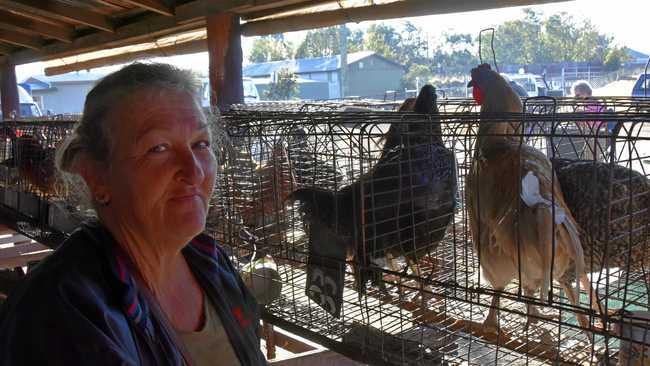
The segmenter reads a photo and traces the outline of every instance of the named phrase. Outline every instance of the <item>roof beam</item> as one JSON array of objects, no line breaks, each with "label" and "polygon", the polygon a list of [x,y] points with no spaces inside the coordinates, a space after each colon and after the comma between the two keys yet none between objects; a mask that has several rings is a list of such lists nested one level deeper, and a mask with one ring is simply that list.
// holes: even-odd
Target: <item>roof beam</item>
[{"label": "roof beam", "polygon": [[89,69],[99,67],[125,63],[146,58],[159,57],[164,57],[174,55],[181,55],[202,52],[207,50],[207,39],[201,39],[199,40],[191,41],[163,47],[159,47],[116,55],[103,57],[75,63],[64,65],[45,68],[45,75],[49,76],[62,74],[70,72]]},{"label": "roof beam", "polygon": [[0,8],[13,11],[25,16],[31,17],[35,15],[41,18],[53,18],[57,20],[82,24],[108,32],[111,32],[115,29],[106,16],[63,3],[47,0],[0,0]]},{"label": "roof beam", "polygon": [[227,11],[233,8],[251,4],[253,0],[223,0],[219,1],[209,0],[196,0],[192,2],[177,6],[175,10],[176,15],[172,17],[157,15],[152,15],[140,21],[117,28],[114,33],[99,32],[76,38],[71,44],[56,43],[47,45],[38,51],[24,50],[10,55],[11,62],[17,65],[38,61],[45,61],[57,58],[70,56],[102,49],[114,48],[131,44],[151,41],[151,39],[186,31],[195,30],[205,26],[205,15],[223,11]]},{"label": "roof beam", "polygon": [[174,12],[172,8],[166,5],[160,0],[121,0],[127,3],[167,16],[173,16]]},{"label": "roof beam", "polygon": [[39,35],[69,43],[72,41],[73,27],[59,27],[36,21],[30,18],[25,18],[14,15],[8,12],[0,11],[0,28],[33,35]]},{"label": "roof beam", "polygon": [[8,55],[12,53],[14,49],[13,47],[0,43],[0,55]]},{"label": "roof beam", "polygon": [[177,6],[175,10],[177,21],[179,23],[189,22],[198,18],[204,18],[212,14],[225,11],[234,11],[248,7],[254,4],[256,0],[224,0],[220,1],[210,0],[194,0],[192,2]]},{"label": "roof beam", "polygon": [[403,0],[385,4],[346,8],[322,12],[276,18],[242,24],[242,36],[256,36],[311,29],[361,21],[391,19],[407,17],[472,11],[559,2],[572,1],[570,0],[467,0],[463,1],[453,0]]},{"label": "roof beam", "polygon": [[321,5],[332,3],[336,3],[336,0],[314,0],[310,1],[304,2],[299,3],[276,8],[246,12],[240,16],[245,20],[250,20],[254,19],[267,17],[272,15],[302,10]]},{"label": "roof beam", "polygon": [[1,41],[15,45],[32,49],[37,50],[41,48],[42,44],[41,40],[37,37],[33,37],[29,36],[19,33],[7,30],[0,29],[0,41]]}]

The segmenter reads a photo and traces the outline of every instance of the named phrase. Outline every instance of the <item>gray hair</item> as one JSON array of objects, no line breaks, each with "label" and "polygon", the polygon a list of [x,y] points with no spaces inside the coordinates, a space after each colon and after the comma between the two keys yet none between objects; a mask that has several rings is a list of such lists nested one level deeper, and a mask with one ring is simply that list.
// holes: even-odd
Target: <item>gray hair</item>
[{"label": "gray hair", "polygon": [[591,96],[592,94],[592,88],[590,84],[586,81],[582,80],[578,80],[580,81],[576,81],[573,85],[573,94],[576,95],[578,91],[583,91],[586,95]]},{"label": "gray hair", "polygon": [[[134,63],[104,77],[95,85],[86,98],[82,117],[71,134],[57,150],[56,163],[57,168],[71,190],[73,194],[77,194],[82,201],[86,201],[90,198],[86,186],[77,174],[76,164],[81,155],[100,163],[110,163],[112,140],[112,132],[116,127],[110,123],[111,114],[118,105],[127,97],[137,91],[150,89],[157,90],[178,90],[190,93],[199,107],[201,106],[199,93],[200,87],[199,81],[191,71],[183,70],[171,65],[162,63]],[[218,142],[222,142],[223,129],[218,125],[218,118],[214,117],[208,121],[210,128]],[[217,156],[219,151],[215,149]]]}]

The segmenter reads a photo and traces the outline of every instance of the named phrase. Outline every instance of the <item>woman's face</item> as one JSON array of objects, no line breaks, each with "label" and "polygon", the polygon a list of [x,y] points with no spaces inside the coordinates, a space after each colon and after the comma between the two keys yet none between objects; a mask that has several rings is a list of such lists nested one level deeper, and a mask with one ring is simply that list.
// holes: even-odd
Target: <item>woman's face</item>
[{"label": "woman's face", "polygon": [[106,185],[111,201],[106,208],[115,219],[137,234],[156,240],[186,241],[204,230],[209,201],[215,181],[216,160],[210,145],[211,139],[205,117],[189,93],[170,89],[154,90],[141,90],[123,99],[123,103],[112,115],[112,145]]}]

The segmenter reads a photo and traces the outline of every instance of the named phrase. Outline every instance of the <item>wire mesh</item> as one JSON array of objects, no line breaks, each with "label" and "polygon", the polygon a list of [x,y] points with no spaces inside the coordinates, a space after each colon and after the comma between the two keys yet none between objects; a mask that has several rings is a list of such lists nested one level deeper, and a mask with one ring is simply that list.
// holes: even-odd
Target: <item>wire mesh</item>
[{"label": "wire mesh", "polygon": [[[526,99],[526,113],[481,117],[472,101],[445,99],[439,101],[440,114],[427,116],[382,111],[340,112],[340,108],[313,111],[253,110],[235,109],[224,116],[234,151],[224,160],[209,230],[230,248],[236,262],[245,263],[257,254],[272,255],[283,284],[280,297],[265,306],[264,317],[358,360],[375,364],[615,364],[634,350],[643,352],[649,299],[647,270],[650,188],[648,173],[650,158],[650,102],[629,98],[607,98],[587,100],[563,99]],[[555,178],[549,204],[555,208],[560,190],[579,227],[591,292],[583,285],[576,305],[569,302],[577,275],[570,269],[558,272],[564,262],[559,251],[552,256],[550,296],[544,297],[521,286],[539,264],[519,261],[517,276],[503,289],[495,290],[481,270],[512,252],[492,257],[478,256],[482,243],[473,239],[467,177],[482,158],[476,141],[479,128],[488,125],[518,127],[507,136],[520,145],[531,146],[553,164],[549,174]],[[305,190],[334,199],[319,201],[310,212],[301,200],[293,201],[298,190]],[[385,149],[386,135],[392,125],[400,132],[400,142],[393,149]],[[492,306],[496,311],[497,329],[489,329],[483,324]],[[513,228],[530,221],[516,213],[509,219]],[[505,201],[508,197],[496,186],[491,194]],[[518,239],[513,248],[520,252],[524,241]],[[494,132],[480,138],[504,136]],[[242,230],[253,234],[243,238]],[[494,294],[501,300],[495,306]]]},{"label": "wire mesh", "polygon": [[67,120],[55,117],[36,120],[8,120],[3,122],[0,128],[0,202],[4,222],[20,232],[48,245],[57,246],[67,232],[71,231],[80,221],[83,216],[75,200],[63,183],[55,167],[55,157],[56,149],[60,144],[72,131],[75,120]]}]

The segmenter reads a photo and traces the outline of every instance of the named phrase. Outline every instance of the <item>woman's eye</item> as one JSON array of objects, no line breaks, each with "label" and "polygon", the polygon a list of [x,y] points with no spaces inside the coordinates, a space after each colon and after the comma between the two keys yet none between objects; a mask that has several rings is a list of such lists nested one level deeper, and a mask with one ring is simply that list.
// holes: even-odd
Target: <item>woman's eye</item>
[{"label": "woman's eye", "polygon": [[166,151],[168,148],[169,147],[165,144],[160,144],[155,146],[154,146],[147,151],[149,153],[160,153]]},{"label": "woman's eye", "polygon": [[202,149],[206,149],[210,147],[210,142],[208,141],[200,141],[195,144],[195,147]]}]

